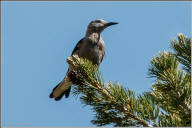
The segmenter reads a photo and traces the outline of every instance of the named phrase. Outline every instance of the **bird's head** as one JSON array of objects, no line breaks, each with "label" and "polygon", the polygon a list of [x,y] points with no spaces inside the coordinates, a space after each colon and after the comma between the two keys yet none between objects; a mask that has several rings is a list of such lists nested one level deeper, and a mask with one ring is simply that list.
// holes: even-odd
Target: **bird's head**
[{"label": "bird's head", "polygon": [[91,31],[91,33],[94,32],[100,33],[106,28],[112,25],[119,24],[116,22],[108,22],[104,20],[100,19],[96,19],[98,20],[91,21],[88,26],[87,31],[88,32],[90,33]]}]

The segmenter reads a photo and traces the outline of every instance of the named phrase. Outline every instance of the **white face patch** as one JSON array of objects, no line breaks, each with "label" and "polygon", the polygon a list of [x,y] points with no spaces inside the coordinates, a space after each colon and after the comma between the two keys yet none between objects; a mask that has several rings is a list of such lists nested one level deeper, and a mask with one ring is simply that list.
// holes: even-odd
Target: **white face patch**
[{"label": "white face patch", "polygon": [[93,21],[88,25],[98,27],[103,27],[107,22],[101,19],[96,20]]}]

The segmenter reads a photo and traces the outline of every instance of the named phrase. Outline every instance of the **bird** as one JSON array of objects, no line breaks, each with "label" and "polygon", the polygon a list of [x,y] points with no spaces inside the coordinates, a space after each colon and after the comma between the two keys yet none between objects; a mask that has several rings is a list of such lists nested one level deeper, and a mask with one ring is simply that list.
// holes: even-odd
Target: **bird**
[{"label": "bird", "polygon": [[[102,19],[97,19],[92,21],[88,24],[87,29],[85,35],[76,45],[73,51],[72,52],[71,56],[73,55],[77,55],[80,57],[85,58],[91,61],[91,62],[99,67],[99,66],[101,63],[105,54],[105,44],[102,38],[101,34],[105,28],[106,28],[110,26],[118,24],[117,22],[108,22]],[[73,84],[74,83],[70,80],[69,75],[72,70],[70,67],[69,67],[65,77],[64,78],[61,82],[54,87],[49,97],[52,98],[53,98],[57,101],[61,100],[61,98],[65,95],[66,98],[68,98],[70,93],[71,87]]]}]

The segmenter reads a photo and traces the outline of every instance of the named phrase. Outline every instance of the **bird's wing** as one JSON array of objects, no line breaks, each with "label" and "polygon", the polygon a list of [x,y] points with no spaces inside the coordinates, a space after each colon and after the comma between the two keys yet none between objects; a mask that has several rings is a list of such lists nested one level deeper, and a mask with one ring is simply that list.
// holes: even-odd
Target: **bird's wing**
[{"label": "bird's wing", "polygon": [[72,52],[71,56],[72,55],[74,55],[74,54],[78,53],[78,52],[80,48],[83,43],[84,38],[82,38],[77,44]]}]

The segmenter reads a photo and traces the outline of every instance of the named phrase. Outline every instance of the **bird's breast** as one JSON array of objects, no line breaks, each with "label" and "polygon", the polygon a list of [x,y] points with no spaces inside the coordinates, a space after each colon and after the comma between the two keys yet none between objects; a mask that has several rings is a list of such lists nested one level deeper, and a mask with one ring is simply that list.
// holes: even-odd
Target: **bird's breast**
[{"label": "bird's breast", "polygon": [[100,63],[105,51],[105,46],[103,40],[100,40],[96,42],[97,41],[93,40],[87,39],[83,45],[83,50],[81,50],[80,55],[78,56],[83,57],[90,60],[91,61],[95,64],[100,64]]}]

